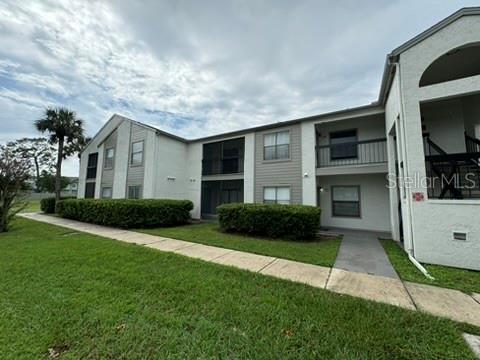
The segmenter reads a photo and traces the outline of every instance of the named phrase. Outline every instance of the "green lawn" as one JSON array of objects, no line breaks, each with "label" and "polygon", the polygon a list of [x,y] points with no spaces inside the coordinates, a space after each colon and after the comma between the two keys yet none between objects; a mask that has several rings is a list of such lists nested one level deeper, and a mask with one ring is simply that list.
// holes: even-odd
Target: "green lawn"
[{"label": "green lawn", "polygon": [[49,347],[63,351],[62,359],[84,359],[233,358],[283,359],[304,358],[349,359],[433,359],[444,358],[475,359],[460,335],[465,326],[421,313],[331,293],[327,291],[159,251],[89,235],[50,225],[19,219],[15,223],[10,233],[0,234],[0,359],[33,359],[46,358]]},{"label": "green lawn", "polygon": [[340,243],[341,239],[320,239],[317,241],[307,242],[303,242],[287,240],[276,240],[246,236],[235,234],[220,232],[218,223],[212,222],[166,228],[147,229],[137,230],[145,233],[178,239],[220,247],[254,253],[319,265],[331,267],[335,261]]},{"label": "green lawn", "polygon": [[480,293],[480,272],[461,269],[443,266],[423,264],[427,270],[436,280],[431,280],[425,277],[410,261],[405,251],[401,249],[397,242],[390,240],[382,240],[381,242],[388,255],[389,258],[400,277],[404,280],[414,282],[422,283],[461,290],[467,292],[473,292]]},{"label": "green lawn", "polygon": [[27,200],[27,206],[20,212],[39,212],[40,210],[40,200],[29,200],[28,202]]}]

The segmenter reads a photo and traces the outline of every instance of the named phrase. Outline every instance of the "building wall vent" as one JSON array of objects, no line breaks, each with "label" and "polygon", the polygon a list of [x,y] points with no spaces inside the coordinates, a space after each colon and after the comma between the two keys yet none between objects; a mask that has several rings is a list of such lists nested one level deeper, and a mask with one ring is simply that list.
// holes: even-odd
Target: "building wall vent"
[{"label": "building wall vent", "polygon": [[453,240],[464,241],[468,240],[467,239],[467,233],[465,232],[458,231],[454,231],[453,234]]}]

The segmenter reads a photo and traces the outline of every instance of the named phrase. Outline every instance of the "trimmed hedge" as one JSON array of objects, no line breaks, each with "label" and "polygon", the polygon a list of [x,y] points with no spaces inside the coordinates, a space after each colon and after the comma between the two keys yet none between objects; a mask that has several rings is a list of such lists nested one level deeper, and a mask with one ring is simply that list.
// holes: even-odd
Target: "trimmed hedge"
[{"label": "trimmed hedge", "polygon": [[193,202],[186,200],[154,199],[72,199],[68,200],[63,200],[57,203],[56,210],[57,214],[62,217],[101,225],[125,228],[141,228],[171,226],[183,224],[187,222],[190,218],[190,212],[193,208]]},{"label": "trimmed hedge", "polygon": [[283,237],[299,240],[314,239],[320,225],[321,209],[312,206],[294,205],[260,204],[250,204],[234,203],[232,204],[225,204],[218,207],[217,212],[219,216],[220,228],[224,231],[266,236],[274,238]]},{"label": "trimmed hedge", "polygon": [[[56,203],[56,198],[54,197],[50,197],[42,199],[41,198],[40,204],[40,208],[44,213],[51,214],[55,213]],[[62,197],[61,200],[72,199],[74,199],[74,197]]]}]

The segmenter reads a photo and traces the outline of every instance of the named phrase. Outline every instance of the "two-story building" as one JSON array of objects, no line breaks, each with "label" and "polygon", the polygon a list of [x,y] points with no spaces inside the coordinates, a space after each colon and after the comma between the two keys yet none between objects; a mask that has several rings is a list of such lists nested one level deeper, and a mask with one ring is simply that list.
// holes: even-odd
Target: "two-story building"
[{"label": "two-story building", "polygon": [[480,8],[464,8],[392,51],[387,58],[378,100],[370,105],[191,140],[182,138],[116,114],[98,132],[81,155],[79,198],[162,198],[189,199],[194,203],[193,218],[214,216],[217,205],[233,202],[319,205],[322,209],[322,226],[390,232],[395,240],[402,241],[405,250],[419,261],[480,270]]}]

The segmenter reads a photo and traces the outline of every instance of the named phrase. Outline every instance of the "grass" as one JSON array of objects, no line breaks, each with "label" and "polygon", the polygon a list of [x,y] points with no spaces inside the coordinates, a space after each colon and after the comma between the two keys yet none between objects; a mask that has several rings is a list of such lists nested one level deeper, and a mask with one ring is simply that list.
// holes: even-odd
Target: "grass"
[{"label": "grass", "polygon": [[61,359],[231,358],[284,359],[303,358],[354,359],[433,359],[442,358],[475,359],[460,335],[465,326],[448,320],[391,306],[335,294],[311,287],[157,251],[141,246],[123,243],[23,219],[17,219],[10,233],[0,234],[0,359],[45,359],[50,348],[63,352]]},{"label": "grass", "polygon": [[425,277],[410,261],[405,251],[393,240],[381,240],[382,244],[392,264],[399,275],[403,280],[448,288],[457,289],[469,293],[473,292],[480,293],[480,272],[443,266],[423,264],[427,270],[436,280],[431,280]]},{"label": "grass", "polygon": [[29,200],[28,202],[27,200],[27,205],[21,212],[25,213],[30,212],[39,212],[40,210],[40,200]]},{"label": "grass", "polygon": [[330,267],[334,265],[341,239],[322,239],[317,241],[307,242],[303,242],[287,240],[277,240],[246,236],[235,234],[220,232],[218,223],[212,222],[203,223],[167,228],[146,229],[138,230],[145,233],[178,239],[225,248],[282,258],[297,261]]}]

